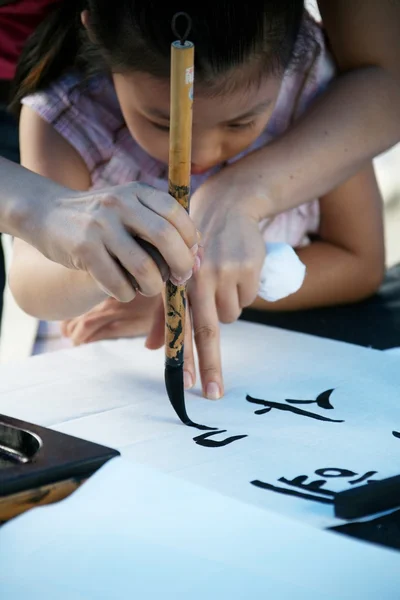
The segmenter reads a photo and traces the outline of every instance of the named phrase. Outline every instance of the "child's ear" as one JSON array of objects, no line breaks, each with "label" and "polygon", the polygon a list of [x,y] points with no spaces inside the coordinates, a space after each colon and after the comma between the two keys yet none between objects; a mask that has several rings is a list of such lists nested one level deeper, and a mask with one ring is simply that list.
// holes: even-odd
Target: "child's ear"
[{"label": "child's ear", "polygon": [[91,28],[90,18],[90,14],[89,10],[85,10],[81,12],[81,21],[88,34],[89,38],[92,42],[96,42],[95,41],[94,35]]}]

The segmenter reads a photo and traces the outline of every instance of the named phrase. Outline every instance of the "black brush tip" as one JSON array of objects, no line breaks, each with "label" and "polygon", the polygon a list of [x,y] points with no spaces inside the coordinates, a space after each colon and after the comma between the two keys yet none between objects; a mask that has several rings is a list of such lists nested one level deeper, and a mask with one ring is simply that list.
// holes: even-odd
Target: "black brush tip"
[{"label": "black brush tip", "polygon": [[189,426],[194,427],[200,430],[217,430],[217,428],[210,427],[194,423],[188,416],[185,405],[184,381],[183,372],[183,364],[176,366],[167,365],[165,367],[165,383],[168,396],[171,404],[180,420],[186,425]]}]

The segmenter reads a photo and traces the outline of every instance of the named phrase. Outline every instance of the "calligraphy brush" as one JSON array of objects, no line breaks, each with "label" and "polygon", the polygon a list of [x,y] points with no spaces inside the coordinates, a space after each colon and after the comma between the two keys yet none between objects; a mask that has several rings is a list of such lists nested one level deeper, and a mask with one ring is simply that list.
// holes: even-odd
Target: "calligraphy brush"
[{"label": "calligraphy brush", "polygon": [[[172,21],[172,30],[178,41],[173,42],[171,46],[171,70],[170,115],[169,168],[169,193],[189,212],[192,130],[192,114],[194,70],[194,44],[187,40],[191,27],[191,18],[185,13],[180,12],[175,15]],[[186,305],[186,286],[176,286],[169,280],[166,284],[166,300],[165,304],[166,318],[165,341],[165,383],[169,399],[176,413],[184,424],[202,429],[210,428],[195,424],[188,417],[185,406],[183,369],[184,363],[184,336]],[[183,36],[178,35],[176,24],[178,17],[186,20],[186,30]]]}]

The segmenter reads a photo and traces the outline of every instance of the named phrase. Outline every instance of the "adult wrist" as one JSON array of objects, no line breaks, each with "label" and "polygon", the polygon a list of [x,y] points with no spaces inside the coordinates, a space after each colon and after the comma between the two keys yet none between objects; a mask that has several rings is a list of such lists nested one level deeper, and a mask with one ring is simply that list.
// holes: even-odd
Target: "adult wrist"
[{"label": "adult wrist", "polygon": [[14,197],[10,207],[9,217],[12,230],[11,234],[22,239],[34,247],[43,246],[43,239],[46,234],[46,222],[53,210],[57,210],[62,198],[66,196],[69,190],[48,179],[34,174],[34,178],[29,186],[25,185],[18,189]]},{"label": "adult wrist", "polygon": [[232,165],[226,168],[223,173],[226,179],[226,183],[233,191],[233,196],[241,206],[236,207],[258,221],[274,216],[279,213],[280,199],[282,188],[277,180],[276,174],[271,167],[268,155],[270,152],[273,157],[273,153],[267,146],[244,157]]},{"label": "adult wrist", "polygon": [[3,200],[1,211],[1,232],[26,240],[25,232],[29,230],[30,224],[30,217],[32,213],[32,205],[31,198],[25,193],[17,193],[12,195],[8,195],[7,199]]},{"label": "adult wrist", "polygon": [[0,179],[2,183],[1,198],[0,224],[1,232],[20,238],[30,243],[39,233],[49,209],[57,203],[57,199],[65,193],[65,189],[54,182],[38,175],[20,166],[9,161],[0,159]]}]

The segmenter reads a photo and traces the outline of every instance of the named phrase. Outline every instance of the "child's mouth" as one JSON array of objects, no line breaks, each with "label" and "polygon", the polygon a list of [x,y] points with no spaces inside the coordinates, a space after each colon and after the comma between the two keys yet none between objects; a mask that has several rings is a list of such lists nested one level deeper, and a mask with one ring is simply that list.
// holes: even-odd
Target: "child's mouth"
[{"label": "child's mouth", "polygon": [[208,171],[211,167],[203,167],[196,165],[192,164],[191,167],[191,174],[194,175],[198,175],[203,174]]}]

